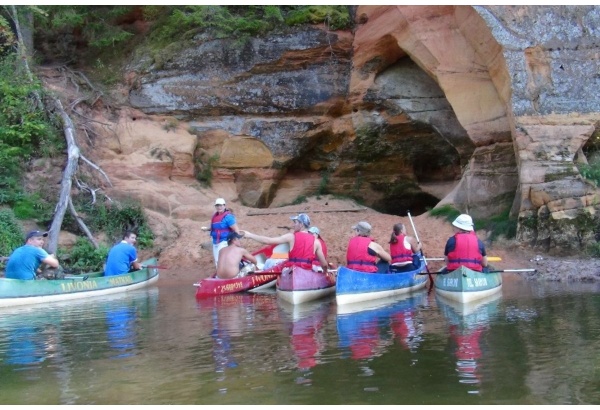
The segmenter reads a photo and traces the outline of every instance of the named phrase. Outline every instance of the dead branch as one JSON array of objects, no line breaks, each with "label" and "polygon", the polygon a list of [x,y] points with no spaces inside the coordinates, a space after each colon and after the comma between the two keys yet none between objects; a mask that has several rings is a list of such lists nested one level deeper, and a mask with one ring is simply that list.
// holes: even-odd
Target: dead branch
[{"label": "dead branch", "polygon": [[95,239],[85,223],[79,216],[75,209],[75,208],[70,197],[69,198],[69,204],[68,202],[69,209],[72,215],[76,221],[80,229],[85,233],[87,237],[93,245],[95,249],[98,249],[99,247],[98,243]]},{"label": "dead branch", "polygon": [[307,213],[330,212],[359,212],[367,210],[367,208],[346,208],[344,209],[328,209],[312,210],[290,211],[289,210],[283,211],[276,210],[270,211],[249,211],[246,216],[255,216],[275,214],[294,213]]},{"label": "dead branch", "polygon": [[55,106],[59,113],[63,123],[63,129],[67,143],[67,147],[68,161],[63,173],[61,181],[61,189],[59,199],[56,206],[49,233],[49,239],[47,249],[50,253],[56,253],[58,245],[58,237],[60,232],[66,209],[71,201],[71,195],[72,181],[78,166],[78,162],[80,155],[80,151],[75,141],[73,124],[70,118],[64,109],[59,99],[54,96],[53,101]]},{"label": "dead branch", "polygon": [[90,166],[103,175],[111,188],[113,186],[107,174],[98,166],[92,162],[83,155],[81,154],[80,156],[82,160],[88,164]]}]

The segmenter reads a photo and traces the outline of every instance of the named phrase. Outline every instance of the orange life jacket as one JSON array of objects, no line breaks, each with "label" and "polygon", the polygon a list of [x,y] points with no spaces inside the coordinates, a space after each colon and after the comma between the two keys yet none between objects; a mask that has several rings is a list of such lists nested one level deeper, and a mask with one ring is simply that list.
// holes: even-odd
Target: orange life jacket
[{"label": "orange life jacket", "polygon": [[376,264],[377,258],[368,253],[368,246],[373,241],[371,237],[356,236],[350,239],[348,246],[346,260],[347,258],[347,267],[353,270],[372,273],[377,272],[378,269]]},{"label": "orange life jacket", "polygon": [[461,265],[466,267],[475,271],[481,272],[483,268],[481,263],[483,258],[479,248],[478,237],[472,232],[467,232],[463,233],[459,232],[454,235],[455,241],[455,249],[447,255],[448,259],[447,270],[452,271],[456,269]]}]

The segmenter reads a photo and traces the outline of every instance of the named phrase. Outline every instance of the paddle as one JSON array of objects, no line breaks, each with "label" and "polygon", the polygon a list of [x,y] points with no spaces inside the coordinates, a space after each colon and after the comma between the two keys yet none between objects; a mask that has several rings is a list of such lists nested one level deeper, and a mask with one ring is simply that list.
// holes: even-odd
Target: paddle
[{"label": "paddle", "polygon": [[[495,262],[502,261],[501,257],[493,256],[488,256],[488,262]],[[433,258],[429,257],[431,258],[426,258],[430,261],[442,261],[446,259],[442,257],[437,257]]]},{"label": "paddle", "polygon": [[[434,283],[433,278],[430,271],[427,263],[427,259],[425,257],[423,253],[422,247],[422,243],[421,246],[420,253],[423,258],[425,265],[428,276],[429,274],[430,286],[430,291],[433,287]],[[420,245],[420,241],[414,224],[411,216],[410,211],[407,211],[408,216],[411,223],[414,234],[417,241]]]},{"label": "paddle", "polygon": [[[535,272],[538,270],[534,269],[505,269],[503,270],[496,270],[485,272],[479,272],[477,273],[488,274],[493,273],[514,272]],[[419,273],[419,275],[423,275],[427,274],[431,275],[432,274],[442,274],[442,275],[450,273],[451,272],[445,271],[436,271],[438,272]]]}]

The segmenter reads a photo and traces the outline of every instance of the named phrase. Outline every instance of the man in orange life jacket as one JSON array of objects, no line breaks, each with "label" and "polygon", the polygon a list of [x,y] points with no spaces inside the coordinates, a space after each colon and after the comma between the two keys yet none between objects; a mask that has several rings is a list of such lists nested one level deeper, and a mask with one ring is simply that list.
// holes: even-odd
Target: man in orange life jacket
[{"label": "man in orange life jacket", "polygon": [[310,219],[307,214],[300,214],[290,218],[293,222],[294,233],[290,232],[280,236],[273,238],[254,234],[247,231],[242,231],[244,236],[264,244],[274,245],[288,243],[289,249],[289,260],[276,266],[280,269],[289,266],[297,266],[306,269],[312,269],[312,262],[316,255],[323,269],[323,273],[327,273],[327,262],[323,253],[323,249],[321,244],[308,230],[310,226]]},{"label": "man in orange life jacket", "polygon": [[[369,236],[371,232],[371,225],[364,221],[362,221],[352,227],[354,235],[349,241],[346,258],[348,268],[353,270],[370,273],[381,272],[379,273],[387,272],[389,263],[392,257],[377,243]],[[377,257],[379,257],[383,262],[378,268]]]},{"label": "man in orange life jacket", "polygon": [[478,272],[487,272],[487,266],[488,264],[485,247],[482,241],[478,239],[474,231],[472,218],[466,214],[461,214],[452,222],[455,234],[448,239],[445,248],[445,256],[446,266],[441,272],[450,272],[460,267],[461,265]]},{"label": "man in orange life jacket", "polygon": [[392,234],[389,242],[390,246],[390,253],[392,260],[391,259],[390,271],[395,272],[405,272],[417,269],[419,263],[417,254],[421,248],[421,244],[413,237],[407,235],[405,224],[398,223],[394,225]]},{"label": "man in orange life jacket", "polygon": [[[222,198],[217,198],[215,202],[215,206],[216,212],[212,215],[210,231],[213,244],[213,255],[216,267],[218,265],[219,251],[227,246],[229,237],[232,232],[240,234],[236,219],[229,209],[226,208],[226,201]],[[209,229],[205,227],[200,228],[204,231]]]}]

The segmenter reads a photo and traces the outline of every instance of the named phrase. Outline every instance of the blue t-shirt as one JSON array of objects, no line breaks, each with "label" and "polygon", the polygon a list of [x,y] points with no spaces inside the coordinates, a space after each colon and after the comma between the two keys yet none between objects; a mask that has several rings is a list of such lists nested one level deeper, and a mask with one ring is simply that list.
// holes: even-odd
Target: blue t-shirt
[{"label": "blue t-shirt", "polygon": [[108,276],[124,274],[129,272],[131,267],[131,263],[137,260],[137,254],[134,246],[126,242],[123,241],[113,247],[109,252],[107,259],[104,275]]},{"label": "blue t-shirt", "polygon": [[44,259],[46,259],[49,255],[44,249],[30,245],[25,245],[18,248],[10,255],[9,260],[6,266],[5,278],[32,280],[36,279],[36,271],[39,267]]}]

